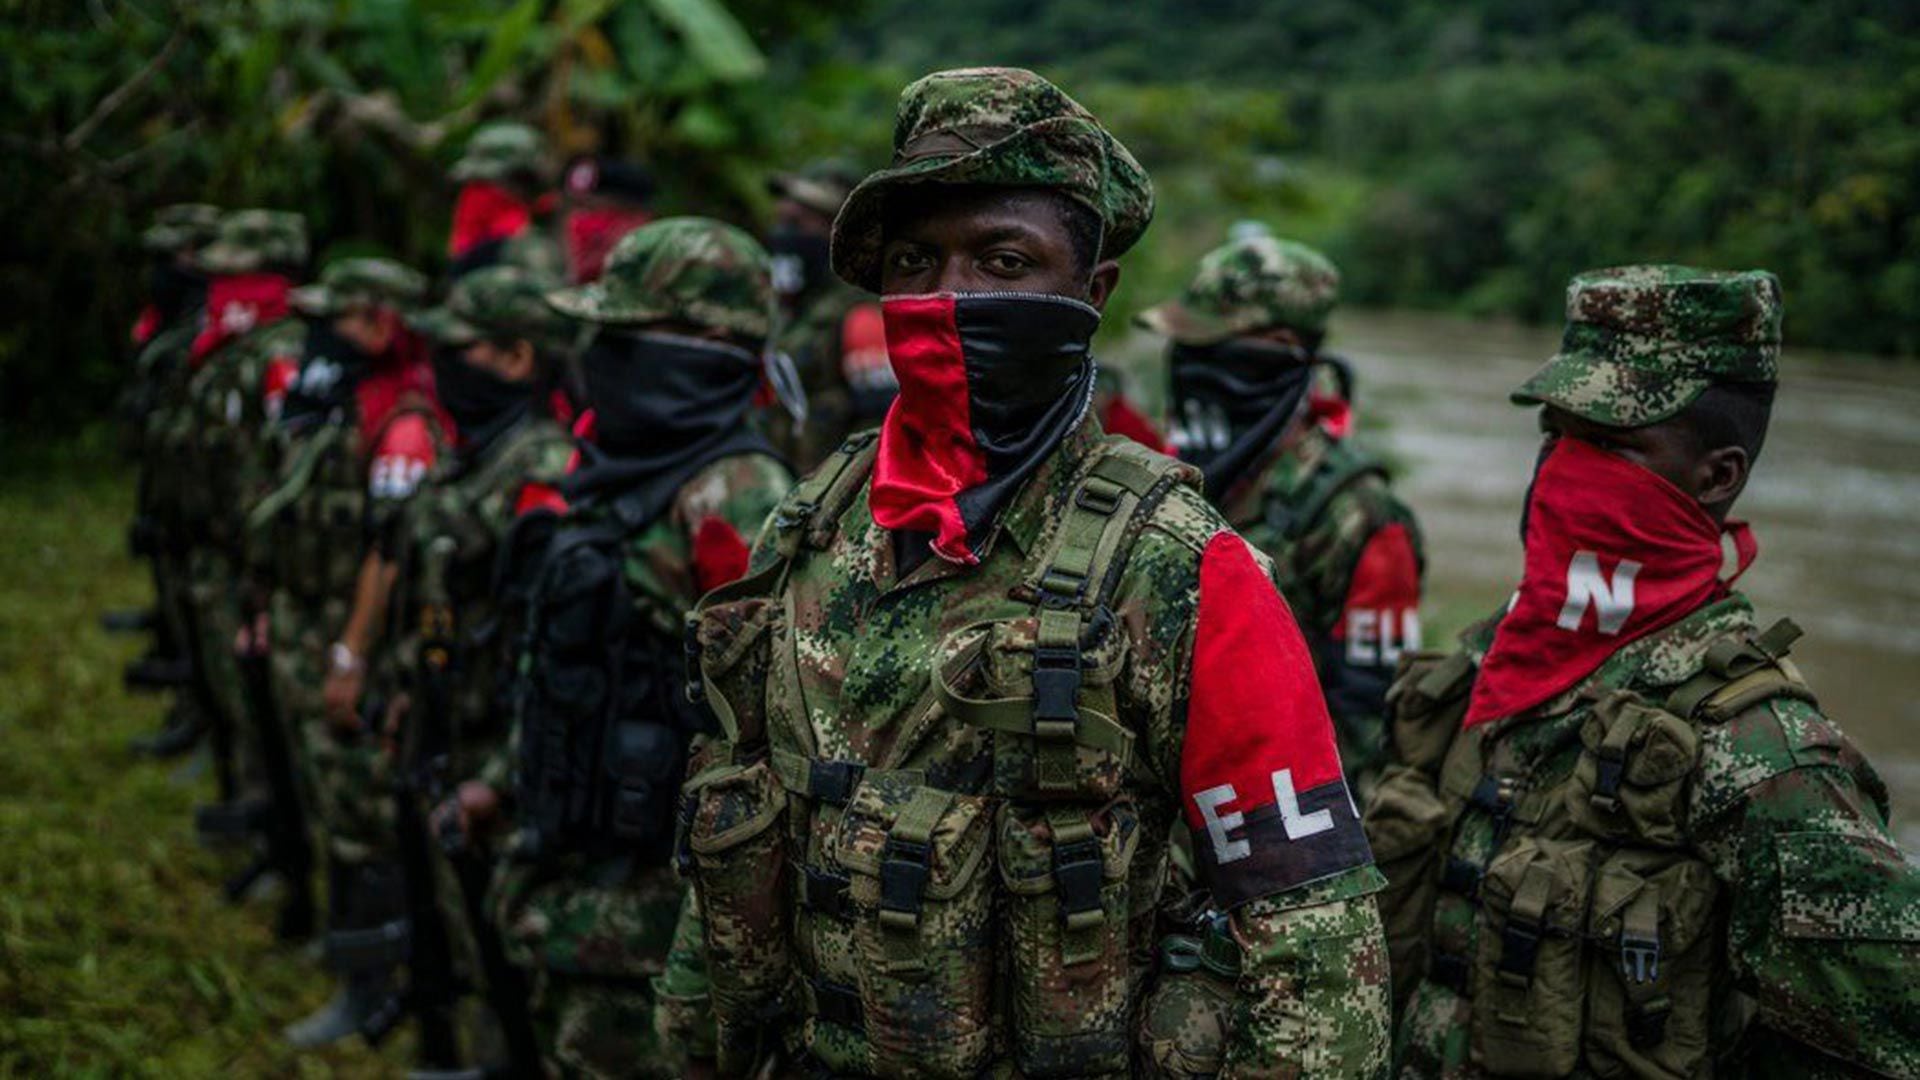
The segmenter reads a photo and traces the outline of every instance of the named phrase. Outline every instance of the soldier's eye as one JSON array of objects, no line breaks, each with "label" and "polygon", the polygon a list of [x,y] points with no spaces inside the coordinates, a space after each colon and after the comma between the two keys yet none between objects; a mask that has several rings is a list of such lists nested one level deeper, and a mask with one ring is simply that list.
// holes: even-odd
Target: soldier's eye
[{"label": "soldier's eye", "polygon": [[1003,275],[1013,275],[1023,272],[1032,265],[1032,261],[1017,253],[1005,250],[990,252],[983,260],[983,265],[992,273]]}]

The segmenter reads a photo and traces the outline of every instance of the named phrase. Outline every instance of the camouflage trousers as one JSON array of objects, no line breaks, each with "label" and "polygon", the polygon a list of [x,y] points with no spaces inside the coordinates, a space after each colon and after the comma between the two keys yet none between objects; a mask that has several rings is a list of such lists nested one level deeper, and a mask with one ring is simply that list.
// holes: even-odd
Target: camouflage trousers
[{"label": "camouflage trousers", "polygon": [[391,757],[378,731],[338,732],[326,719],[323,697],[327,648],[345,617],[343,605],[331,600],[319,611],[308,609],[283,592],[276,592],[272,602],[273,691],[284,722],[299,742],[302,770],[311,806],[327,842],[329,857],[349,863],[397,859]]},{"label": "camouflage trousers", "polygon": [[653,1025],[661,1046],[668,1051],[673,1061],[683,1067],[688,1060],[714,1058],[717,1032],[711,1007],[710,986],[704,938],[705,925],[696,894],[690,888],[685,894],[666,960],[666,970],[652,981],[654,1000]]},{"label": "camouflage trousers", "polygon": [[217,714],[209,719],[231,733],[234,771],[240,797],[264,797],[266,789],[257,733],[249,715],[240,664],[234,650],[242,622],[236,563],[222,551],[204,546],[191,550],[187,563],[189,579],[185,593],[193,630],[194,659]]},{"label": "camouflage trousers", "polygon": [[540,865],[503,862],[491,900],[510,960],[529,972],[533,993],[532,1014],[549,1066],[565,1076],[679,1076],[681,1071],[655,1033],[653,977],[663,973],[686,892],[668,867],[635,867],[626,859],[587,859],[575,856]]}]

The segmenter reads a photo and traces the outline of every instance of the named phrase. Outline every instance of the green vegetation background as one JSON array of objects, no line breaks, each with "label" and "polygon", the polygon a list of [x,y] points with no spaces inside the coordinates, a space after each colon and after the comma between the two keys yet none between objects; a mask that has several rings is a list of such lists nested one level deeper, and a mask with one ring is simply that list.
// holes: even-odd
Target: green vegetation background
[{"label": "green vegetation background", "polygon": [[758,220],[767,171],[825,152],[881,161],[898,87],[924,70],[961,63],[1028,63],[1061,80],[1127,140],[1159,182],[1161,219],[1129,262],[1119,316],[1176,287],[1192,258],[1246,216],[1327,247],[1343,267],[1351,301],[1553,322],[1567,276],[1578,268],[1649,259],[1769,267],[1785,279],[1791,342],[1912,357],[1920,350],[1920,6],[1905,0],[1702,0],[1678,5],[1647,0],[973,0],[969,2],[778,0],[6,0],[0,50],[0,221],[0,423],[16,431],[98,416],[112,396],[144,274],[134,237],[155,205],[185,199],[301,208],[313,219],[319,255],[373,247],[436,266],[451,201],[443,170],[475,122],[517,114],[544,126],[563,152],[606,149],[647,160],[666,181],[660,208]]}]

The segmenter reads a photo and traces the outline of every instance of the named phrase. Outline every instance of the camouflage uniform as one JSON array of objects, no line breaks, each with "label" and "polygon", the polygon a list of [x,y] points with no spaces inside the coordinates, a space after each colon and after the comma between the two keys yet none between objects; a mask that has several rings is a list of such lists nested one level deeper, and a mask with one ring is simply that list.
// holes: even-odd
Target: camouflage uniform
[{"label": "camouflage uniform", "polygon": [[[1383,766],[1385,751],[1385,692],[1401,654],[1419,649],[1418,599],[1424,562],[1420,530],[1412,510],[1392,492],[1384,464],[1330,432],[1305,410],[1286,425],[1256,465],[1220,495],[1217,504],[1226,519],[1274,562],[1278,581],[1313,650],[1350,781],[1363,799]],[[1317,343],[1338,300],[1339,273],[1322,254],[1303,244],[1259,235],[1231,242],[1207,254],[1181,297],[1141,313],[1137,322],[1182,344],[1207,345],[1275,327],[1289,328]]]},{"label": "camouflage uniform", "polygon": [[[783,411],[771,413],[770,436],[801,472],[809,471],[854,431],[877,425],[898,389],[887,361],[879,311],[872,297],[832,276],[825,280],[803,280],[801,289],[781,292],[790,306],[790,318],[781,330],[780,347],[793,359],[806,400],[806,420],[797,424]],[[823,160],[794,173],[777,175],[771,183],[774,192],[832,219],[860,176],[847,165]],[[776,285],[783,278],[782,256],[775,254]]]},{"label": "camouflage uniform", "polygon": [[[1384,896],[1400,1014],[1395,1053],[1399,1076],[1850,1075],[1860,1070],[1920,1076],[1920,879],[1889,836],[1887,791],[1871,767],[1819,705],[1784,654],[1798,632],[1786,621],[1762,632],[1745,597],[1732,592],[1619,647],[1586,677],[1539,705],[1463,727],[1462,718],[1500,617],[1466,632],[1460,652],[1413,661],[1392,689],[1394,760],[1367,811],[1366,826],[1392,885]],[[1779,286],[1770,273],[1717,274],[1678,267],[1628,267],[1574,278],[1562,351],[1513,395],[1518,404],[1552,404],[1602,426],[1636,427],[1671,419],[1715,383],[1773,383],[1779,340]]]},{"label": "camouflage uniform", "polygon": [[[533,851],[524,822],[501,862],[492,902],[510,958],[533,976],[535,1017],[551,1067],[572,1075],[674,1075],[653,1033],[651,977],[662,972],[685,891],[664,859],[600,844],[554,851]],[[650,635],[671,671],[681,669],[682,619],[714,580],[707,551],[717,534],[737,544],[743,565],[746,543],[792,484],[790,474],[775,457],[751,452],[726,454],[697,466],[656,517],[632,532],[615,496],[578,497],[557,525],[550,551],[578,534],[612,524],[625,531],[617,543],[637,634]],[[644,226],[619,241],[599,281],[548,295],[559,311],[597,327],[642,327],[660,323],[726,332],[741,339],[763,343],[771,329],[773,300],[764,251],[746,234],[715,222],[681,217]],[[518,774],[511,790],[505,784],[508,768],[496,766],[486,773],[509,801],[531,780]],[[514,752],[528,739],[524,708],[515,721]],[[524,654],[519,671],[524,684],[535,661]],[[533,625],[526,640],[537,641],[544,628]]]},{"label": "camouflage uniform", "polygon": [[[220,722],[234,738],[236,763],[257,792],[257,755],[234,647],[245,609],[258,600],[244,594],[252,554],[245,526],[246,509],[263,487],[271,470],[269,368],[288,365],[300,346],[301,325],[270,304],[238,301],[213,307],[192,349],[186,406],[175,418],[167,442],[181,450],[185,464],[181,511],[192,541],[188,557],[196,659]],[[200,253],[200,265],[215,277],[261,275],[302,266],[308,256],[304,220],[295,213],[242,209],[223,219],[216,240]]]},{"label": "camouflage uniform", "polygon": [[[873,519],[875,441],[856,437],[794,491],[756,547],[750,576],[703,599],[695,624],[705,694],[726,732],[695,765],[683,844],[704,917],[720,1072],[737,1075],[784,1051],[789,1069],[845,1075],[1122,1075],[1161,1060],[1152,1026],[1135,1052],[1136,1024],[1153,1009],[1153,926],[1176,813],[1237,796],[1203,762],[1230,749],[1203,698],[1224,683],[1195,654],[1216,655],[1208,576],[1236,566],[1236,593],[1289,652],[1256,665],[1295,680],[1289,698],[1235,709],[1247,761],[1268,765],[1263,722],[1297,703],[1298,766],[1315,745],[1328,799],[1324,826],[1269,848],[1255,833],[1293,811],[1254,805],[1200,829],[1245,968],[1213,1027],[1211,1067],[1233,1075],[1370,1074],[1384,1064],[1387,1004],[1374,872],[1360,849],[1333,856],[1327,842],[1358,834],[1347,801],[1305,652],[1254,556],[1192,487],[1193,471],[1099,430],[1083,411],[972,546],[977,564],[932,557],[902,575],[892,533]],[[1109,255],[1123,254],[1151,218],[1151,186],[1133,159],[1080,105],[1029,71],[980,69],[932,74],[903,93],[892,166],[861,183],[836,222],[835,271],[867,289],[879,285],[880,209],[887,191],[916,182],[1045,185],[1098,211]],[[1261,886],[1239,872],[1256,863],[1274,870]],[[1299,874],[1264,861],[1285,851]]]},{"label": "camouflage uniform", "polygon": [[[521,122],[501,121],[481,125],[464,145],[460,156],[449,171],[449,178],[459,184],[478,182],[497,184],[510,190],[529,203],[529,214],[533,214],[532,201],[543,187],[551,168],[546,141],[539,131]],[[566,263],[563,247],[544,223],[536,217],[514,235],[503,239],[494,250],[477,259],[456,259],[456,275],[486,265],[505,265],[519,268],[549,282],[565,281]]]}]

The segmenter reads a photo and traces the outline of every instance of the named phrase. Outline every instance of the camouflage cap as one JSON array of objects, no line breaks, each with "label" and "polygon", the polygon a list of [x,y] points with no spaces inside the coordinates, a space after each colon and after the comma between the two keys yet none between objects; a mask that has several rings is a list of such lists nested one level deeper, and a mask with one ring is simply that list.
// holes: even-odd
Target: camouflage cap
[{"label": "camouflage cap", "polygon": [[974,68],[936,72],[905,88],[898,105],[891,165],[867,176],[850,194],[835,223],[832,245],[832,267],[843,280],[870,291],[879,291],[881,234],[887,192],[903,185],[920,183],[1051,188],[1083,204],[1098,214],[1103,224],[1102,255],[1109,258],[1123,254],[1137,241],[1153,218],[1154,198],[1150,178],[1130,153],[1088,111],[1040,75],[1018,68]]},{"label": "camouflage cap", "polygon": [[152,253],[165,254],[195,251],[210,242],[217,233],[223,214],[218,207],[201,203],[183,203],[166,206],[157,211],[151,224],[141,235],[142,248]]},{"label": "camouflage cap", "polygon": [[201,269],[214,274],[245,274],[267,269],[298,269],[306,264],[309,254],[306,224],[303,215],[294,212],[259,209],[246,209],[233,212],[222,218],[213,240],[198,252],[196,259]]},{"label": "camouflage cap", "polygon": [[776,302],[767,252],[751,235],[733,226],[701,217],[674,217],[648,224],[624,236],[610,253],[600,280],[548,293],[547,300],[556,310],[578,319],[603,325],[676,321],[762,340],[770,336]]},{"label": "camouflage cap", "polygon": [[768,188],[774,195],[791,200],[829,218],[836,216],[850,193],[861,181],[860,169],[844,159],[831,158],[812,161],[797,171],[774,174],[768,181]]},{"label": "camouflage cap", "polygon": [[288,301],[296,311],[309,316],[326,317],[338,315],[357,308],[388,307],[403,311],[419,303],[425,296],[428,283],[424,275],[394,260],[380,257],[347,257],[330,261],[322,271],[318,282],[292,291]]},{"label": "camouflage cap", "polygon": [[1324,334],[1330,314],[1338,303],[1340,276],[1336,268],[1323,254],[1307,245],[1256,233],[1232,241],[1202,256],[1197,272],[1180,297],[1139,313],[1135,323],[1187,345],[1208,345],[1242,334],[1273,327],[1287,327],[1311,334]]},{"label": "camouflage cap", "polygon": [[455,182],[482,181],[500,181],[518,178],[538,178],[545,173],[547,165],[545,139],[535,128],[519,122],[502,121],[482,125],[469,139],[449,175]]},{"label": "camouflage cap", "polygon": [[409,318],[412,328],[437,342],[460,347],[484,338],[502,337],[527,339],[543,350],[564,347],[572,336],[573,324],[547,304],[548,280],[517,266],[499,265],[470,272],[455,281],[444,304]]},{"label": "camouflage cap", "polygon": [[1781,338],[1782,298],[1778,279],[1768,271],[1725,272],[1670,265],[1644,265],[1589,271],[1573,277],[1567,292],[1567,320],[1560,351],[1510,396],[1517,405],[1551,404],[1602,425],[1627,428],[1657,423],[1680,413],[1713,383],[1774,383]]}]

